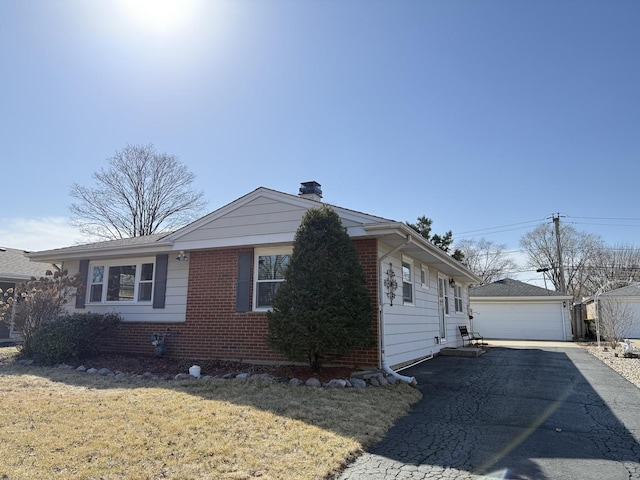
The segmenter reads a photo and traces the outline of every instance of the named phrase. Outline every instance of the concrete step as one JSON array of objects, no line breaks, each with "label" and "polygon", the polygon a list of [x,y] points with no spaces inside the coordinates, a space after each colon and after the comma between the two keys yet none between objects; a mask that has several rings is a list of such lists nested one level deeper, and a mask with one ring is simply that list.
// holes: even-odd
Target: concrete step
[{"label": "concrete step", "polygon": [[440,350],[439,355],[452,356],[477,357],[485,353],[484,349],[480,347],[458,347],[456,348],[444,348]]}]

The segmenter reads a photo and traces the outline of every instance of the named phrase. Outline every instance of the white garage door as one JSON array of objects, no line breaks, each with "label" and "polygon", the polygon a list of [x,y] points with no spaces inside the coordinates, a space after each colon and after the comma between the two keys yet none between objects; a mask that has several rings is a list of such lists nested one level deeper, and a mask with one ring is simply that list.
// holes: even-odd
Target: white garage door
[{"label": "white garage door", "polygon": [[[476,303],[472,301],[473,315],[473,330],[478,332],[486,338],[499,339],[528,340],[565,340],[565,334],[563,330],[563,308],[561,303],[536,303],[532,302],[512,303]],[[570,338],[571,334],[567,330],[566,338]]]}]

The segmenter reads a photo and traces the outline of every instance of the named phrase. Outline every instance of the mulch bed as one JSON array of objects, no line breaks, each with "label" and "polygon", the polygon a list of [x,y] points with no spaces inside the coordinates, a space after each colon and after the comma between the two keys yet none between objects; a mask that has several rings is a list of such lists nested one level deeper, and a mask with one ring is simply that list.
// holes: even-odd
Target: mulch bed
[{"label": "mulch bed", "polygon": [[107,368],[113,371],[119,371],[134,374],[142,374],[148,372],[158,375],[175,375],[179,373],[187,373],[192,365],[200,365],[202,375],[212,376],[230,373],[248,373],[253,374],[266,373],[276,378],[284,377],[305,380],[312,377],[316,378],[322,382],[327,382],[332,379],[347,379],[358,369],[346,367],[323,367],[319,372],[314,372],[309,366],[301,365],[256,365],[214,360],[206,360],[180,359],[165,357],[143,356],[133,356],[101,354],[84,360],[83,365],[88,368]]}]

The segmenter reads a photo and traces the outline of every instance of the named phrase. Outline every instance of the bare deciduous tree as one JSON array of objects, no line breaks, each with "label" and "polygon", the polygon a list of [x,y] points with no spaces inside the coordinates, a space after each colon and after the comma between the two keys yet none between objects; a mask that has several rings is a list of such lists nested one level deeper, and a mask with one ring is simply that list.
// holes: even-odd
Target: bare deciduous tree
[{"label": "bare deciduous tree", "polygon": [[500,279],[507,275],[509,271],[517,269],[517,264],[509,257],[504,244],[498,244],[486,239],[482,238],[478,240],[466,239],[461,241],[456,244],[456,249],[463,253],[463,263],[473,272],[482,279],[482,284],[488,284]]},{"label": "bare deciduous tree", "polygon": [[[578,231],[571,225],[561,225],[560,230],[560,240],[564,267],[567,292],[573,295],[574,299],[578,302],[583,297],[594,293],[588,286],[588,272],[587,268],[592,262],[594,255],[603,248],[604,244],[601,238],[597,235]],[[535,269],[550,268],[549,272],[552,283],[557,291],[562,291],[559,270],[559,264],[556,239],[552,224],[542,224],[526,234],[521,238],[520,243],[528,255],[528,264]]]},{"label": "bare deciduous tree", "polygon": [[625,285],[637,280],[640,275],[640,249],[629,245],[622,244],[618,244],[613,247],[604,247],[594,252],[587,268],[587,287],[594,292],[604,285],[611,284],[616,284]]},{"label": "bare deciduous tree", "polygon": [[598,306],[600,328],[604,337],[612,348],[616,348],[619,342],[623,341],[634,326],[637,320],[632,307],[621,299],[613,297],[601,297]]},{"label": "bare deciduous tree", "polygon": [[175,156],[157,152],[152,144],[144,146],[128,145],[109,159],[109,168],[100,170],[92,175],[98,186],[88,187],[72,184],[70,195],[78,201],[70,206],[73,223],[80,228],[81,232],[89,237],[107,239],[117,239],[147,235],[169,231],[185,225],[199,216],[206,203],[201,192],[193,191],[192,186],[195,177]]}]

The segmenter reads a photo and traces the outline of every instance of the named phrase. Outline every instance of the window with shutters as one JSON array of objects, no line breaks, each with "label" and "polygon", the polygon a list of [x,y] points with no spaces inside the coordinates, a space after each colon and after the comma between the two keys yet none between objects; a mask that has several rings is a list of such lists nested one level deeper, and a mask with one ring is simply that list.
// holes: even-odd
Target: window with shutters
[{"label": "window with shutters", "polygon": [[152,302],[155,264],[154,259],[145,259],[134,263],[129,261],[109,262],[97,262],[89,264],[89,279],[87,291],[88,303],[111,303],[118,302],[141,303],[148,303]]},{"label": "window with shutters", "polygon": [[275,296],[279,287],[284,281],[284,273],[289,264],[291,253],[291,248],[285,249],[256,249],[255,260],[256,258],[255,273],[254,304],[256,310],[267,310],[271,308],[273,299]]}]

